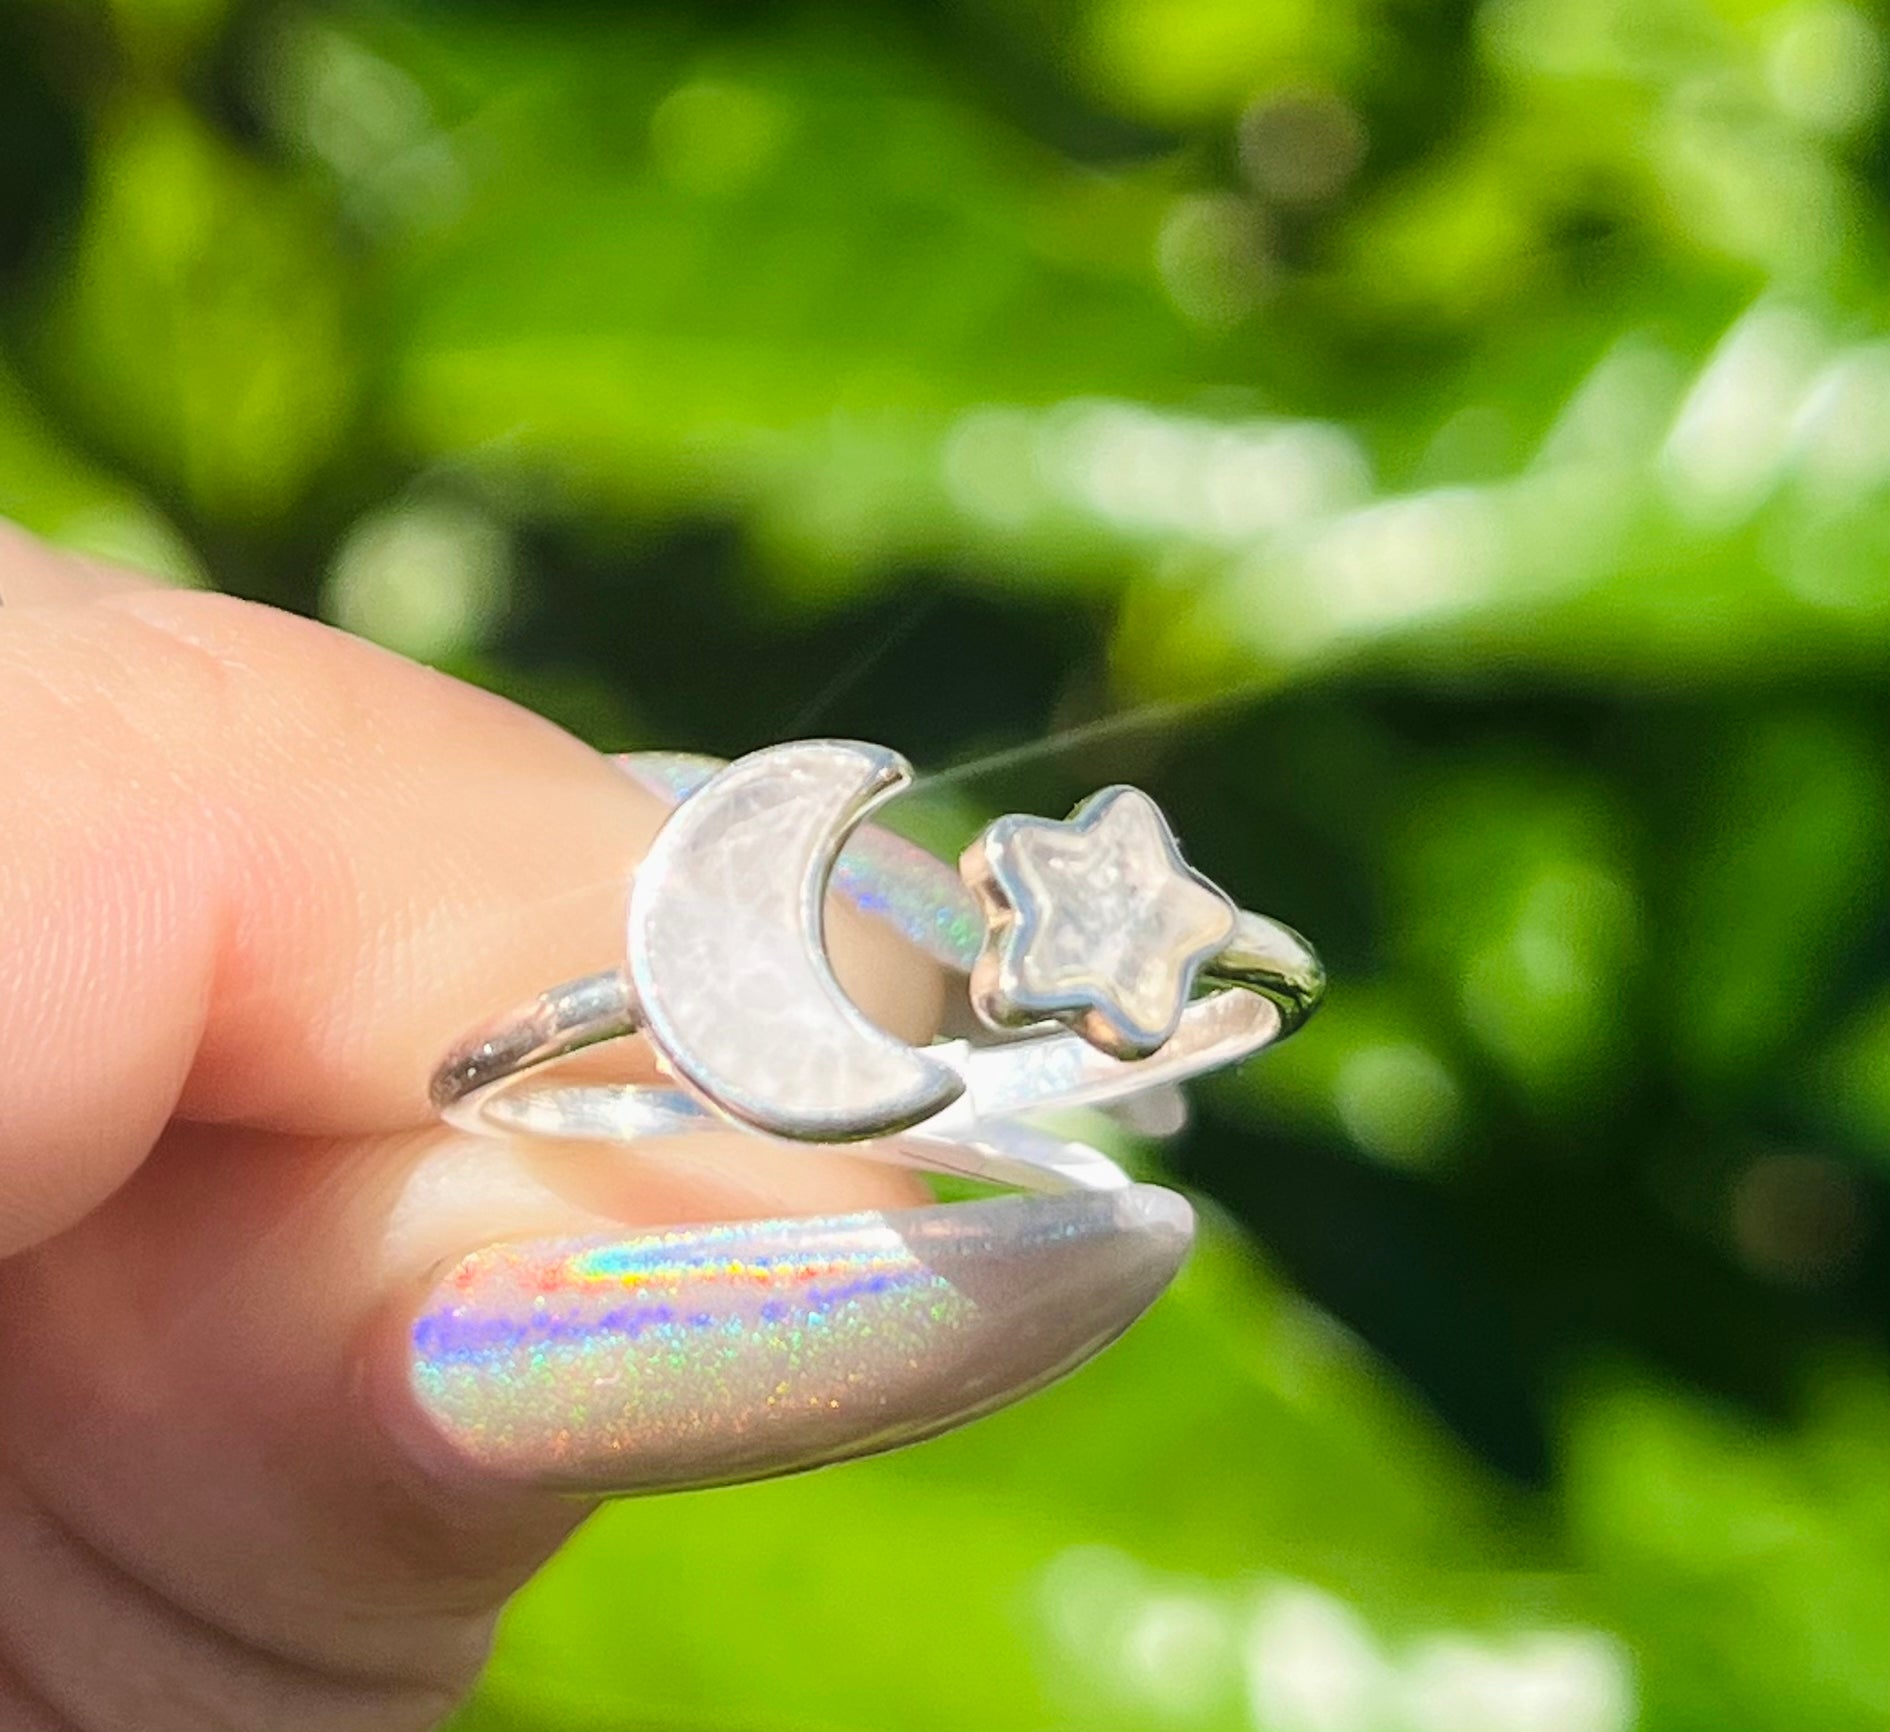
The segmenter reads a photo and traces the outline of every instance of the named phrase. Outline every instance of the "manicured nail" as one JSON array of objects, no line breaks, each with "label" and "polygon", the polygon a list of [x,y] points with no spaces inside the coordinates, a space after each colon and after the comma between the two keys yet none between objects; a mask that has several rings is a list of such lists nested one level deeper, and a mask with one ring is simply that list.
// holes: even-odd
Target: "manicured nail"
[{"label": "manicured nail", "polygon": [[1154,1186],[1108,1192],[1001,1199],[907,1210],[492,1246],[466,1257],[432,1290],[410,1331],[409,1383],[423,1417],[463,1464],[488,1474],[572,1491],[644,1492],[773,1476],[917,1441],[984,1414],[1070,1371],[1127,1328],[1172,1279],[1192,1239],[1193,1215],[1183,1198]]}]

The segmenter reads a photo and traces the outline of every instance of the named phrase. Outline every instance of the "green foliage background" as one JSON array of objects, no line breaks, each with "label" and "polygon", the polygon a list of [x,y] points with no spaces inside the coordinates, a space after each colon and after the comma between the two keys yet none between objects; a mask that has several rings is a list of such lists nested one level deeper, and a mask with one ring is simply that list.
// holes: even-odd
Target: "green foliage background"
[{"label": "green foliage background", "polygon": [[1191,1133],[1159,1158],[1208,1208],[1206,1246],[1176,1290],[1118,1349],[1057,1391],[920,1451],[789,1482],[617,1507],[520,1600],[466,1732],[626,1728],[1259,1728],[1263,1732],[1864,1732],[1890,1716],[1890,1420],[1884,1236],[1890,1101],[1882,702],[1890,645],[1890,349],[1885,323],[1886,23],[1843,0],[973,0],[756,6],[13,0],[0,14],[0,510],[61,542],[323,615],[541,707],[602,745],[735,750],[813,730],[886,740],[938,773],[907,811],[914,831],[954,849],[995,809],[1058,811],[1104,780],[1139,779],[1165,801],[1202,868],[1328,950],[1332,1007],[1291,1046],[1206,1092]]}]

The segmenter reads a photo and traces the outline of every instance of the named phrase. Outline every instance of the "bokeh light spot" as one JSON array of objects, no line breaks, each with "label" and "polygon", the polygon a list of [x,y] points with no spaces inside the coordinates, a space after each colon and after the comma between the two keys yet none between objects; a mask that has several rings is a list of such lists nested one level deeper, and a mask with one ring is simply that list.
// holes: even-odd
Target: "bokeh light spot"
[{"label": "bokeh light spot", "polygon": [[1434,1053],[1411,1042],[1366,1046],[1345,1058],[1334,1081],[1334,1105],[1342,1124],[1360,1147],[1377,1157],[1399,1165],[1426,1166],[1445,1154],[1461,1122],[1461,1094],[1454,1076]]},{"label": "bokeh light spot", "polygon": [[323,614],[341,626],[419,660],[440,660],[477,645],[502,616],[511,594],[510,548],[505,530],[483,511],[459,501],[420,500],[369,515],[354,526],[336,553],[323,594]]},{"label": "bokeh light spot", "polygon": [[686,192],[705,195],[727,194],[743,188],[765,170],[778,153],[788,132],[788,117],[778,103],[762,92],[723,80],[701,79],[683,84],[666,96],[651,116],[650,135],[655,159],[672,183]]}]

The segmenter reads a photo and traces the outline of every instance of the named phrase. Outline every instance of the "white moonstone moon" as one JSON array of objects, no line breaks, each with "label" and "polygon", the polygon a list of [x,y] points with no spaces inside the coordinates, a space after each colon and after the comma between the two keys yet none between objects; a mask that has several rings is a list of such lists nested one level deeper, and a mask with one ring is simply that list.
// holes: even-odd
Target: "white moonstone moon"
[{"label": "white moonstone moon", "polygon": [[718,772],[669,817],[636,875],[629,903],[628,966],[650,1039],[665,1063],[727,1116],[769,1134],[814,1142],[857,1140],[901,1130],[952,1102],[965,1088],[958,1072],[878,1028],[845,996],[827,961],[823,930],[823,898],[836,856],[854,826],[913,777],[906,760],[883,747],[826,739],[779,746],[752,753]]}]

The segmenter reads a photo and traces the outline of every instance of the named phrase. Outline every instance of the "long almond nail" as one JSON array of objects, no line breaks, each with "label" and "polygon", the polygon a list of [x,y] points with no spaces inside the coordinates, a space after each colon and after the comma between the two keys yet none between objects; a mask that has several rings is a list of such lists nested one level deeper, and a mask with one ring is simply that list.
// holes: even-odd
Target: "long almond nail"
[{"label": "long almond nail", "polygon": [[1192,1213],[1183,1198],[1153,1186],[1118,1191],[989,1201],[827,1218],[743,1223],[657,1233],[499,1244],[467,1256],[433,1289],[410,1331],[409,1386],[432,1430],[467,1467],[503,1478],[591,1492],[648,1491],[772,1476],[916,1441],[993,1410],[1072,1369],[1124,1330],[1172,1279],[1192,1238]]}]

